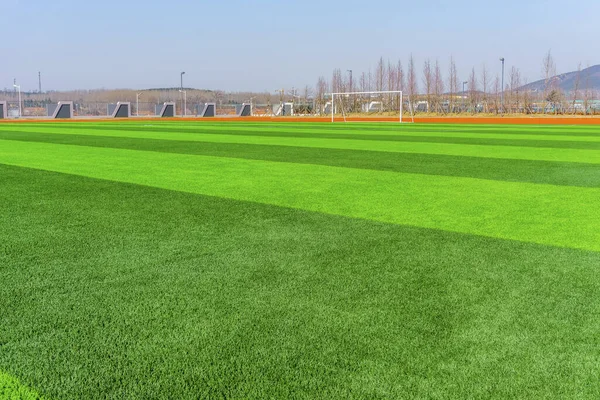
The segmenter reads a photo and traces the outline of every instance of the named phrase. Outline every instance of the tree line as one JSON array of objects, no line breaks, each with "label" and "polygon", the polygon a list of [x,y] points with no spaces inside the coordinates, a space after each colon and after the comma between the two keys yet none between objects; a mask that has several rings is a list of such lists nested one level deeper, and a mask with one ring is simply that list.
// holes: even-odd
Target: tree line
[{"label": "tree line", "polygon": [[[558,84],[556,66],[550,49],[542,60],[543,90],[528,90],[523,88],[528,82],[523,78],[519,68],[513,66],[505,73],[503,89],[501,73],[493,75],[485,64],[472,68],[466,80],[459,80],[455,57],[450,57],[446,71],[442,68],[439,59],[426,59],[419,69],[411,53],[406,66],[402,61],[392,62],[380,57],[374,70],[364,71],[357,76],[348,70],[344,73],[341,69],[334,69],[330,81],[323,76],[317,79],[315,95],[316,109],[323,110],[330,101],[329,93],[380,91],[402,91],[407,99],[403,107],[408,107],[408,98],[416,111],[424,111],[443,114],[463,112],[480,113],[579,113],[600,112],[591,106],[598,94],[589,85],[589,77],[582,79],[580,62],[576,76],[574,88],[570,93],[563,93]],[[393,108],[396,95],[384,95],[380,97],[386,108]],[[351,100],[346,108],[352,110]]]}]

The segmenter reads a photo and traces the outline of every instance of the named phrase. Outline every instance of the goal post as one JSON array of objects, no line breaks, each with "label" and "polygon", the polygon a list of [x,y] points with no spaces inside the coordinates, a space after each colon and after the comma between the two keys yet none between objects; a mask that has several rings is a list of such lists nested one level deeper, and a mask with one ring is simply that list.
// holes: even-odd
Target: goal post
[{"label": "goal post", "polygon": [[[340,112],[347,123],[346,115],[348,111],[355,113],[363,113],[368,114],[376,112],[398,112],[398,120],[400,123],[404,122],[403,118],[405,97],[402,91],[375,91],[353,92],[343,92],[331,93],[331,122],[335,122],[335,114]],[[411,101],[408,96],[408,107],[413,123],[414,118]]]}]

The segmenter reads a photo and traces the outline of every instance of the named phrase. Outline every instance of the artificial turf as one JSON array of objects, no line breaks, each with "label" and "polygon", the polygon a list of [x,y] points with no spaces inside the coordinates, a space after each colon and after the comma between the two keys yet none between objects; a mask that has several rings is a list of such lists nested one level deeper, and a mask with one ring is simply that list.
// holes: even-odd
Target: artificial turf
[{"label": "artificial turf", "polygon": [[[368,124],[130,123],[0,124],[0,396],[42,396],[46,399],[109,398],[598,398],[600,394],[600,353],[598,349],[600,268],[600,150],[596,149],[600,134],[594,127],[522,127]],[[444,138],[453,136],[472,142],[448,143]],[[423,138],[422,142],[402,141],[398,137]],[[494,142],[480,142],[485,134],[493,135]]]}]

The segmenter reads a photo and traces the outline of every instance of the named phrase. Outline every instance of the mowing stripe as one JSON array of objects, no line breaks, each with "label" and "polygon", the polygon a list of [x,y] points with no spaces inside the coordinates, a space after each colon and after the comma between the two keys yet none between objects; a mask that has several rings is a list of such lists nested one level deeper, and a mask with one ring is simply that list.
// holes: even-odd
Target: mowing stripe
[{"label": "mowing stripe", "polygon": [[8,246],[0,285],[7,289],[0,298],[3,337],[11,342],[0,351],[0,366],[16,372],[56,399],[242,398],[253,399],[302,397],[314,399],[417,398],[598,398],[597,341],[600,281],[597,272],[600,254],[346,218],[35,170],[0,165],[0,179],[7,190],[0,191],[0,215],[10,215],[12,219],[0,219],[0,246]]},{"label": "mowing stripe", "polygon": [[42,400],[45,399],[35,391],[24,385],[16,378],[0,370],[0,399],[5,400]]},{"label": "mowing stripe", "polygon": [[[247,130],[231,129],[226,130],[209,128],[197,129],[153,127],[139,126],[125,126],[115,127],[111,126],[79,127],[53,127],[49,128],[13,126],[13,132],[40,132],[62,134],[100,134],[104,136],[121,136],[136,137],[141,135],[132,135],[131,132],[142,133],[144,137],[158,137],[152,136],[157,133],[164,136],[197,135],[205,135],[207,140],[214,140],[215,135],[258,137],[329,139],[341,139],[375,141],[410,142],[441,143],[479,145],[490,145],[557,148],[588,149],[600,150],[600,137],[555,135],[551,136],[519,135],[508,136],[503,134],[471,134],[463,131],[446,133],[438,131],[426,132],[415,132],[411,130],[400,130],[393,134],[379,134],[375,131],[364,130],[359,133],[337,132],[324,133],[322,129],[306,130],[299,132],[298,130],[278,129]],[[103,133],[95,133],[99,130]]]},{"label": "mowing stripe", "polygon": [[423,154],[400,153],[301,147],[180,141],[121,137],[111,137],[69,134],[65,135],[48,134],[32,132],[26,133],[0,132],[0,138],[30,142],[36,142],[163,152],[167,153],[190,154],[284,162],[336,166],[343,167],[435,175],[469,177],[494,180],[551,184],[555,185],[589,187],[600,187],[600,165],[596,164],[503,159]]},{"label": "mowing stripe", "polygon": [[400,173],[323,166],[136,151],[12,141],[2,141],[0,148],[0,163],[144,185],[180,191],[255,202],[391,223],[408,225],[551,245],[600,251],[600,210],[593,206],[600,198],[600,189],[567,187]]},{"label": "mowing stripe", "polygon": [[[179,131],[183,130],[200,133],[206,131],[226,132],[231,131],[250,132],[279,131],[286,131],[302,133],[320,132],[325,133],[343,133],[351,132],[361,134],[389,135],[408,134],[431,134],[435,136],[442,132],[444,136],[455,134],[462,135],[474,135],[483,137],[487,135],[512,136],[519,136],[524,135],[533,138],[540,136],[595,137],[600,136],[600,129],[596,126],[518,126],[496,125],[461,125],[451,124],[447,125],[437,124],[397,124],[375,123],[345,124],[299,123],[295,124],[268,122],[245,123],[232,121],[228,123],[219,122],[215,123],[206,122],[172,121],[130,121],[118,123],[113,122],[109,123],[104,122],[96,123],[83,122],[76,125],[80,127],[89,127],[93,129],[137,129],[142,126],[146,129],[158,128],[162,131]],[[60,123],[26,123],[10,124],[5,125],[24,127],[55,127],[73,129],[71,125]]]},{"label": "mowing stripe", "polygon": [[[377,151],[408,153],[437,154],[459,156],[482,157],[512,159],[586,163],[600,164],[600,151],[581,149],[572,149],[564,148],[560,149],[505,146],[498,146],[434,143],[376,141],[345,139],[324,139],[281,137],[244,136],[213,134],[202,134],[184,133],[170,134],[162,132],[148,132],[140,133],[125,131],[113,131],[113,137],[130,137],[169,140],[179,140],[220,143],[235,143],[324,148]],[[51,132],[55,134],[74,134],[96,136],[99,132],[80,129]],[[18,133],[12,130],[12,133],[5,133],[7,137]],[[111,135],[106,131],[101,131],[104,136]]]}]

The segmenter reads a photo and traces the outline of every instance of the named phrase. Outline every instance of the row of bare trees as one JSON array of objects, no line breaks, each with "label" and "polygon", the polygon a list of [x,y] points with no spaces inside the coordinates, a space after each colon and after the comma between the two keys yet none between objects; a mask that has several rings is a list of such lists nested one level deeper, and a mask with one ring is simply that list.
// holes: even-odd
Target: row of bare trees
[{"label": "row of bare trees", "polygon": [[[420,110],[438,113],[464,112],[507,113],[535,113],[540,112],[567,113],[586,112],[590,110],[589,103],[598,95],[581,76],[581,63],[578,70],[574,90],[569,93],[562,93],[556,74],[556,66],[550,50],[544,55],[542,71],[544,81],[543,90],[533,89],[526,86],[528,82],[522,76],[519,68],[512,66],[505,77],[505,87],[503,88],[500,74],[492,75],[485,64],[478,68],[472,67],[467,80],[459,80],[458,71],[454,57],[450,57],[447,71],[443,71],[439,60],[426,59],[420,71],[420,80],[412,53],[405,70],[402,61],[392,62],[381,57],[378,61],[374,70],[361,73],[357,79],[353,79],[351,71],[345,74],[339,69],[335,69],[329,82],[323,77],[318,78],[315,96],[317,109],[321,109],[330,100],[326,93],[332,92],[339,93],[359,91],[403,91],[413,103],[421,105]],[[395,96],[382,96],[383,102],[392,102]]]},{"label": "row of bare trees", "polygon": [[[292,88],[261,92],[230,92],[186,88],[187,104],[215,102],[219,105],[236,104],[250,101],[255,105],[265,105],[267,110],[283,102],[294,102],[296,106],[304,106],[303,112],[313,112],[322,113],[331,100],[330,93],[340,93],[358,91],[402,91],[415,107],[416,111],[423,111],[442,114],[458,112],[513,113],[537,113],[541,112],[566,113],[587,113],[593,100],[599,95],[590,85],[589,75],[583,75],[580,63],[572,92],[564,93],[560,89],[556,66],[551,51],[547,51],[542,62],[542,73],[543,87],[531,90],[518,67],[513,66],[506,71],[503,88],[500,73],[492,74],[487,66],[472,67],[466,79],[460,79],[455,57],[450,57],[445,68],[439,59],[427,59],[418,67],[411,53],[408,62],[386,60],[381,56],[373,69],[358,73],[335,69],[330,79],[319,77],[315,87]],[[183,96],[178,87],[138,91],[126,89],[118,90],[84,90],[64,92],[32,93],[23,93],[24,103],[41,105],[59,101],[70,100],[80,103],[113,103],[120,101],[159,103],[167,101],[183,102]],[[398,109],[399,97],[389,94],[379,98],[386,109]],[[16,101],[17,97],[16,91],[6,89],[0,92],[0,99]],[[347,104],[348,109],[352,109],[353,104]],[[360,107],[355,107],[354,111],[361,111]]]}]

